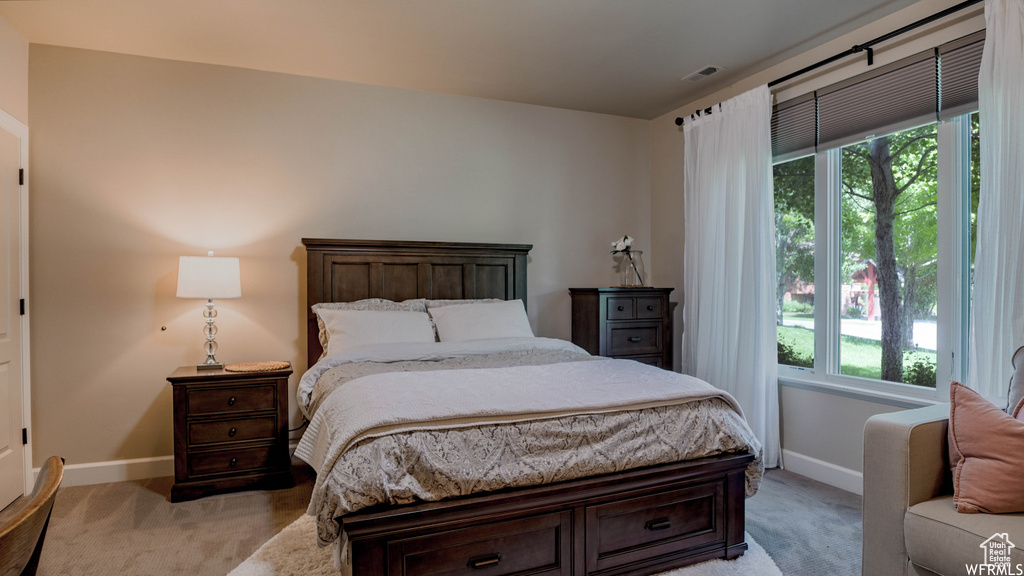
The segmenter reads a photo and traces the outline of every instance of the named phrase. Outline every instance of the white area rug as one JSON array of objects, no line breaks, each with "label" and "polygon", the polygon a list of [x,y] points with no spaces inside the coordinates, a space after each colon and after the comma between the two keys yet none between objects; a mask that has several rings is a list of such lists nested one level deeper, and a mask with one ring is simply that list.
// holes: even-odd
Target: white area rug
[{"label": "white area rug", "polygon": [[[231,572],[227,576],[337,576],[338,572],[333,567],[330,548],[317,548],[315,540],[315,520],[312,516],[304,515],[262,546],[251,556]],[[664,573],[658,576],[782,576],[781,572],[772,559],[747,533],[746,538],[749,549],[739,558],[733,561],[713,560]]]}]

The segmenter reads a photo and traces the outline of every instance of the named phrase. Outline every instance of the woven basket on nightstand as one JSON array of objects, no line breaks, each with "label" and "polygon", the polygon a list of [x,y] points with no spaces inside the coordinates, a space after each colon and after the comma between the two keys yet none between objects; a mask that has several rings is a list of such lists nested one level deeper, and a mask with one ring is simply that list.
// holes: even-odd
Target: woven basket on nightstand
[{"label": "woven basket on nightstand", "polygon": [[263,361],[259,362],[235,363],[225,366],[224,370],[230,372],[263,372],[281,370],[290,367],[290,362],[284,361]]}]

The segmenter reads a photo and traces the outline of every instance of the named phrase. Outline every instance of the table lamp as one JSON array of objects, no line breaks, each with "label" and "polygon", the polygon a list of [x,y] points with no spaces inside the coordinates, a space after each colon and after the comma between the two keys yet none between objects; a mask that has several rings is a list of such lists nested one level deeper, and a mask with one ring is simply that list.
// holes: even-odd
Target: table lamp
[{"label": "table lamp", "polygon": [[208,300],[203,314],[206,321],[204,332],[207,338],[204,347],[207,357],[204,363],[197,365],[198,370],[222,369],[223,365],[216,360],[215,356],[218,346],[215,339],[217,331],[215,320],[217,313],[213,299],[237,298],[241,297],[239,259],[234,257],[214,257],[212,250],[207,257],[181,256],[179,262],[177,293],[177,298],[199,298]]}]

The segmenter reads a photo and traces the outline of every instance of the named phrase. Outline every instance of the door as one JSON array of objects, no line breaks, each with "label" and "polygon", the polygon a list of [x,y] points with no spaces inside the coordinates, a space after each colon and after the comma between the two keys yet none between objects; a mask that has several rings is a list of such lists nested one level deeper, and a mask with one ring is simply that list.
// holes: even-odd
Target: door
[{"label": "door", "polygon": [[24,493],[26,469],[22,437],[23,413],[21,366],[20,265],[21,225],[19,170],[21,153],[21,138],[0,126],[0,508],[5,507]]}]

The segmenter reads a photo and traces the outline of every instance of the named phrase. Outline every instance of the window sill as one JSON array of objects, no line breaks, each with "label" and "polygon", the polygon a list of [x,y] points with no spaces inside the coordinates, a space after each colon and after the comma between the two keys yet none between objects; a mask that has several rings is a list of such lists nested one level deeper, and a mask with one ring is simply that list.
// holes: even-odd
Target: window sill
[{"label": "window sill", "polygon": [[[869,402],[894,406],[902,408],[911,409],[943,403],[944,400],[872,389],[853,385],[833,382],[824,382],[814,377],[802,377],[794,373],[799,370],[779,368],[778,382],[780,386],[785,386],[856,399]],[[932,392],[937,396],[938,392],[933,390]],[[812,376],[813,372],[808,371]]]}]

